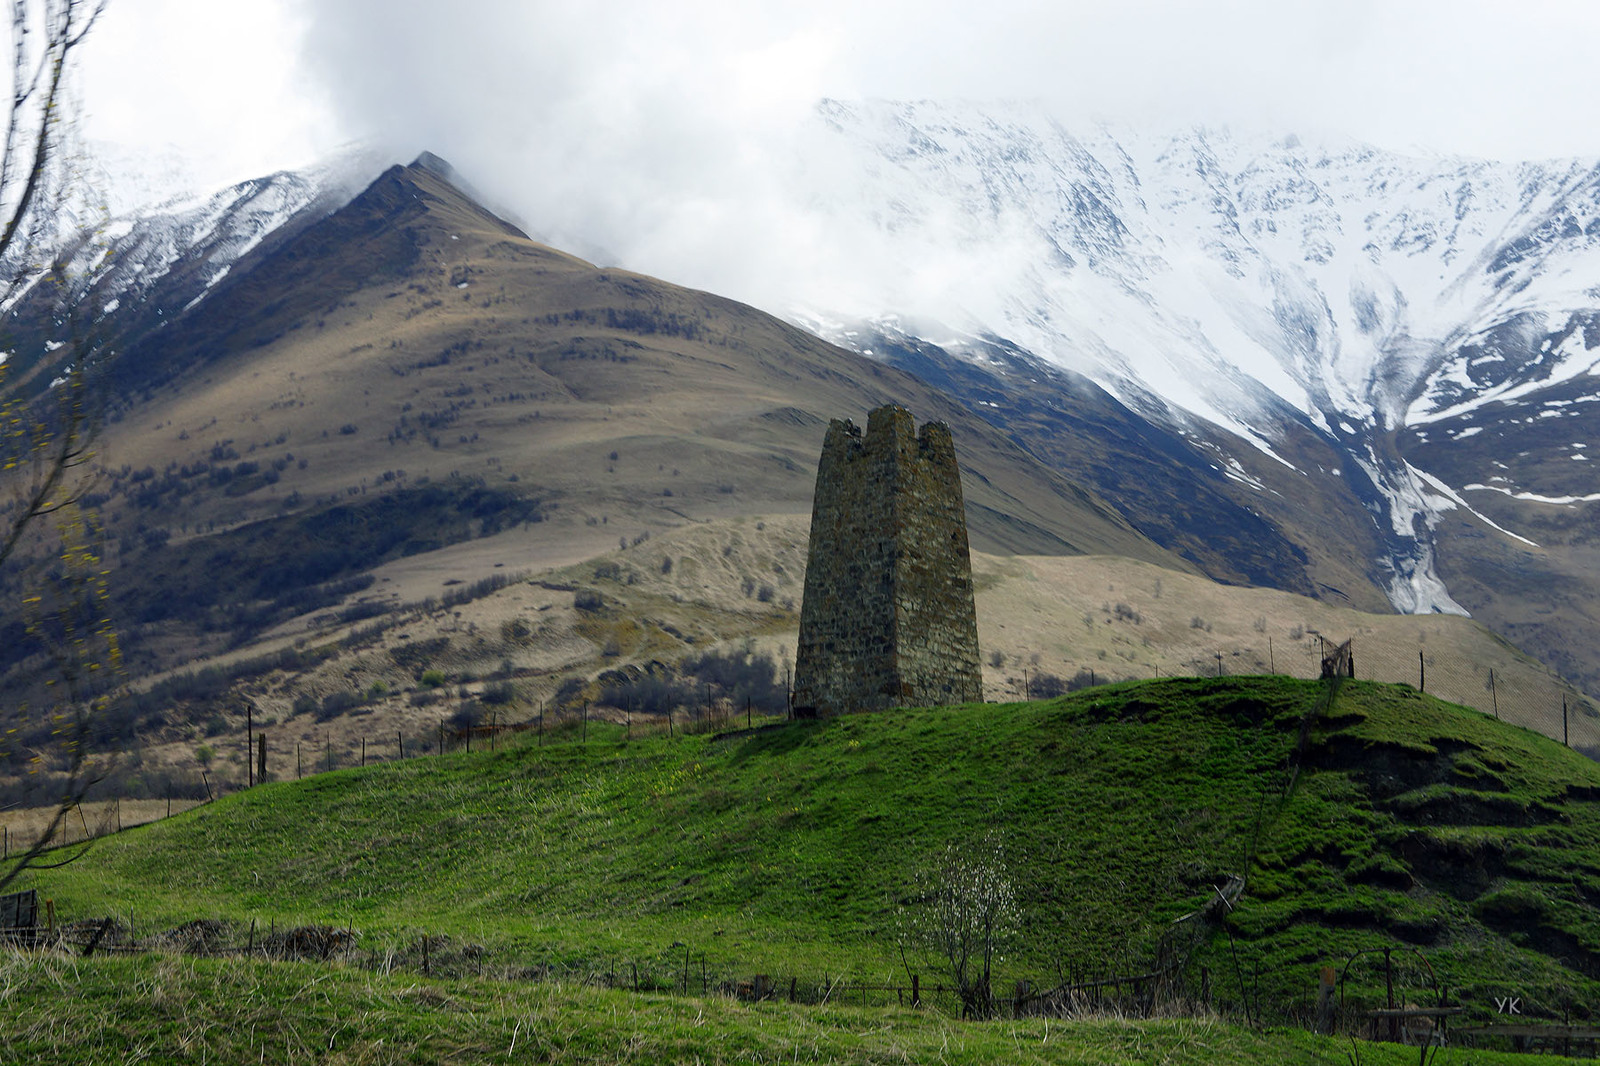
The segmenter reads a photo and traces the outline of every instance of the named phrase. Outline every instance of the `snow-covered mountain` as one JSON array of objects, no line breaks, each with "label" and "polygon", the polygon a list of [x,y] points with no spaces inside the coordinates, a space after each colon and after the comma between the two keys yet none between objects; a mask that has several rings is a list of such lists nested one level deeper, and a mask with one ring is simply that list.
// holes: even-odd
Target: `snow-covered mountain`
[{"label": "snow-covered mountain", "polygon": [[[1070,128],[1036,107],[826,101],[817,119],[831,133],[831,171],[851,180],[819,195],[820,207],[869,232],[905,282],[880,313],[857,321],[811,307],[795,316],[833,339],[864,351],[905,334],[982,365],[997,337],[1050,366],[1087,377],[1133,411],[1221,448],[1217,466],[1247,484],[1266,463],[1315,479],[1320,472],[1298,468],[1286,442],[1311,435],[1342,457],[1383,543],[1383,584],[1396,609],[1464,611],[1435,565],[1433,529],[1444,512],[1472,507],[1477,486],[1453,485],[1409,462],[1392,444],[1397,431],[1448,420],[1470,436],[1473,415],[1517,402],[1539,417],[1578,418],[1591,396],[1562,397],[1560,408],[1538,407],[1547,391],[1567,383],[1593,388],[1600,333],[1600,167],[1588,160],[1513,163],[1402,156],[1357,143],[1314,143],[1201,128],[1163,136],[1100,127]],[[1503,470],[1496,491],[1539,495]]]},{"label": "snow-covered mountain", "polygon": [[[862,286],[841,306],[798,293],[791,317],[826,338],[915,372],[1120,509],[1141,532],[1221,580],[1271,585],[1368,608],[1469,613],[1599,692],[1600,656],[1571,648],[1600,641],[1600,494],[1588,453],[1600,431],[1600,169],[1594,161],[1503,162],[1398,155],[1353,142],[1330,143],[1202,129],[1167,134],[1067,125],[1035,106],[823,101],[804,144],[807,162],[780,176],[818,233],[847,234]],[[352,157],[311,173],[283,173],[213,193],[160,200],[159,186],[107,202],[141,204],[67,244],[74,295],[95,313],[114,346],[165,329],[348,198],[378,168]],[[45,365],[64,337],[58,299],[35,299],[11,308],[13,334],[33,339],[14,350],[13,370]]]},{"label": "snow-covered mountain", "polygon": [[[84,166],[84,174],[38,239],[20,253],[27,258],[6,268],[26,278],[7,303],[14,333],[38,331],[44,350],[53,351],[94,322],[99,346],[163,325],[199,303],[242,259],[264,244],[283,240],[306,223],[339,207],[359,190],[378,168],[370,152],[355,149],[304,171],[284,171],[217,189],[199,189],[188,179],[182,159],[166,156],[142,160],[103,144]],[[19,362],[26,369],[29,352],[19,351]]]}]

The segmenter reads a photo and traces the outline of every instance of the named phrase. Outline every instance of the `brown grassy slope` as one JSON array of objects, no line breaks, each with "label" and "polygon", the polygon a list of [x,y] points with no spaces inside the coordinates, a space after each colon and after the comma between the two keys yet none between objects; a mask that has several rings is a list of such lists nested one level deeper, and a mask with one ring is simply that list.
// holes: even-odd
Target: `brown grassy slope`
[{"label": "brown grassy slope", "polygon": [[[463,703],[461,693],[481,694],[509,664],[517,701],[494,711],[502,721],[526,720],[548,704],[564,680],[580,679],[593,700],[603,671],[635,674],[653,662],[672,664],[711,647],[751,646],[784,667],[793,661],[808,522],[796,515],[692,523],[577,564],[548,570],[451,610],[399,609],[351,641],[352,626],[324,625],[299,638],[302,647],[327,647],[333,657],[303,674],[279,672],[239,684],[231,708],[248,696],[272,739],[274,772],[292,772],[295,744],[314,767],[331,747],[336,766],[356,762],[364,739],[373,758],[392,756],[396,733],[425,739]],[[980,553],[973,558],[987,699],[1017,699],[1044,674],[1065,679],[1092,670],[1097,681],[1215,673],[1220,653],[1224,672],[1317,675],[1320,638],[1353,639],[1359,677],[1416,684],[1419,652],[1426,660],[1428,691],[1560,738],[1562,699],[1572,702],[1572,744],[1600,746],[1600,724],[1572,688],[1468,618],[1365,614],[1287,593],[1220,585],[1198,577],[1115,557],[998,556]],[[232,712],[225,733],[212,738],[180,727],[146,740],[142,757],[159,764],[194,768],[196,748],[204,742],[219,754],[212,775],[243,779],[243,716]],[[370,692],[378,684],[383,691],[356,711],[324,722],[292,710],[295,696]],[[585,612],[573,607],[577,589],[601,593],[603,609]],[[431,596],[448,590],[446,569],[415,587]],[[489,558],[497,543],[514,562],[514,544],[492,537],[473,544]],[[450,683],[432,692],[418,682],[424,669],[440,671]],[[590,713],[614,718],[619,712],[596,705]],[[1498,679],[1493,693],[1484,682],[1491,668]]]},{"label": "brown grassy slope", "polygon": [[915,379],[851,355],[741,304],[626,272],[599,269],[524,238],[425,169],[393,169],[345,210],[309,230],[175,326],[161,344],[129,353],[130,372],[146,374],[136,404],[104,440],[111,464],[159,470],[235,451],[245,460],[294,455],[277,483],[233,496],[196,492],[171,513],[150,516],[182,537],[198,523],[220,527],[391,486],[474,478],[560,501],[570,521],[543,532],[592,544],[600,539],[569,524],[593,518],[634,532],[719,515],[808,510],[816,457],[827,418],[855,417],[884,402],[902,402],[919,418],[950,421],[965,470],[975,544],[1001,551],[1118,553],[1183,566],[1133,531],[1112,509],[1046,470],[993,430]]}]

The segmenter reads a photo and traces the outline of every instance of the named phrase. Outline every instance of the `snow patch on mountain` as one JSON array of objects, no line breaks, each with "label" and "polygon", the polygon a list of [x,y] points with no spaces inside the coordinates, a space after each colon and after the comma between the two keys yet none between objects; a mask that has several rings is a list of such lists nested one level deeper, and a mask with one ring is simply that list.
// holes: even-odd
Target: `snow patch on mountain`
[{"label": "snow patch on mountain", "polygon": [[[951,324],[957,333],[1002,337],[1045,362],[1088,376],[1133,410],[1175,426],[1201,422],[1225,430],[1287,467],[1276,444],[1292,425],[1311,430],[1347,454],[1365,472],[1390,550],[1390,598],[1400,610],[1463,612],[1433,570],[1430,533],[1442,509],[1461,505],[1460,498],[1375,444],[1397,429],[1464,415],[1600,370],[1600,295],[1600,168],[1585,160],[1520,163],[1404,156],[1355,142],[1314,142],[1201,128],[1164,135],[1106,127],[1070,131],[1040,106],[824,101],[817,119],[832,134],[825,187],[814,203],[870,236],[875,258],[899,266],[879,296],[884,311]],[[799,320],[842,344],[853,316],[812,311]],[[1219,468],[1236,480],[1253,461],[1241,454]]]}]

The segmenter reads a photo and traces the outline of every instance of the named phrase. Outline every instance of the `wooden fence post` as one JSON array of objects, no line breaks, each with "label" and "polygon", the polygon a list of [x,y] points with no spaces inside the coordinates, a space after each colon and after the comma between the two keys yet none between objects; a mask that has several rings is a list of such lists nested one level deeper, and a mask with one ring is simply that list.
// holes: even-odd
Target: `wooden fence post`
[{"label": "wooden fence post", "polygon": [[264,782],[267,771],[267,740],[266,733],[257,734],[257,782]]},{"label": "wooden fence post", "polygon": [[397,751],[399,760],[403,760],[405,757],[404,753],[403,732],[397,729]]},{"label": "wooden fence post", "polygon": [[912,978],[911,992],[912,994],[912,1004],[913,1008],[920,1007],[921,1003],[920,996],[920,975],[913,973]]}]

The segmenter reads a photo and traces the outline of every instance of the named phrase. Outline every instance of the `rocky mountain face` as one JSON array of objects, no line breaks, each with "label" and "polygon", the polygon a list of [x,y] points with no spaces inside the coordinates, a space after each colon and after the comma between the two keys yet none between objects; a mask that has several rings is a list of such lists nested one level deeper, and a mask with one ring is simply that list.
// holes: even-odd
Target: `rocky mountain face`
[{"label": "rocky mountain face", "polygon": [[[807,514],[827,420],[894,403],[951,426],[966,476],[972,542],[982,549],[1026,553],[1123,555],[1181,569],[1187,565],[1134,530],[1115,510],[913,375],[864,359],[746,305],[621,270],[606,270],[537,243],[466,195],[440,160],[392,168],[333,211],[312,187],[287,177],[218,194],[204,220],[186,213],[141,219],[108,239],[107,267],[87,279],[92,328],[111,355],[100,378],[107,422],[96,443],[104,471],[91,490],[104,524],[113,616],[134,676],[171,668],[202,656],[307,634],[451,595],[451,586],[591,558],[666,530],[714,518]],[[43,290],[19,302],[11,318],[16,388],[45,388],[83,351]],[[24,619],[0,616],[0,684],[19,692],[49,676],[49,658],[23,632]],[[773,571],[771,598],[780,604],[798,593],[792,574]],[[52,545],[41,541],[35,556],[47,568]],[[658,654],[682,653],[671,636]],[[400,563],[406,574],[374,573]]]},{"label": "rocky mountain face", "polygon": [[[864,230],[908,282],[883,296],[882,313],[853,319],[811,308],[796,316],[829,339],[935,379],[993,424],[1116,503],[1144,531],[1221,579],[1270,584],[1372,607],[1379,596],[1401,612],[1469,612],[1596,689],[1600,684],[1595,603],[1594,507],[1600,492],[1588,463],[1600,391],[1600,166],[1581,160],[1517,163],[1405,157],[1360,144],[1257,139],[1205,128],[1162,137],[1103,128],[1071,129],[1031,107],[824,102],[816,115],[837,155],[830,167],[856,184],[818,201]],[[953,283],[948,263],[968,266]]]},{"label": "rocky mountain face", "polygon": [[[810,204],[871,242],[886,279],[872,314],[800,307],[790,318],[826,339],[917,375],[1071,483],[1110,503],[1144,537],[1217,580],[1282,588],[1369,610],[1470,613],[1596,692],[1600,690],[1600,570],[1593,529],[1600,489],[1589,469],[1600,307],[1600,177],[1592,162],[1509,163],[1404,157],[1359,144],[1252,138],[1217,129],[1165,135],[1065,126],[1035,107],[827,102],[816,111],[828,160],[810,172]],[[77,293],[110,344],[133,354],[117,386],[126,402],[143,402],[205,360],[293,340],[295,329],[320,330],[333,299],[404,280],[437,252],[419,252],[399,200],[374,210],[382,192],[368,190],[361,213],[333,211],[353,194],[332,169],[320,175],[281,175],[129,216],[67,246]],[[12,307],[11,381],[42,389],[71,349],[58,298],[34,291]],[[1036,513],[1009,525],[1015,544],[1049,551],[1052,538],[1105,544],[1116,537],[1050,532]],[[413,168],[471,201],[445,163],[428,157]],[[667,300],[642,291],[628,297],[654,317]],[[487,333],[480,324],[451,342],[477,344]],[[799,420],[837,413],[796,403]]]}]

